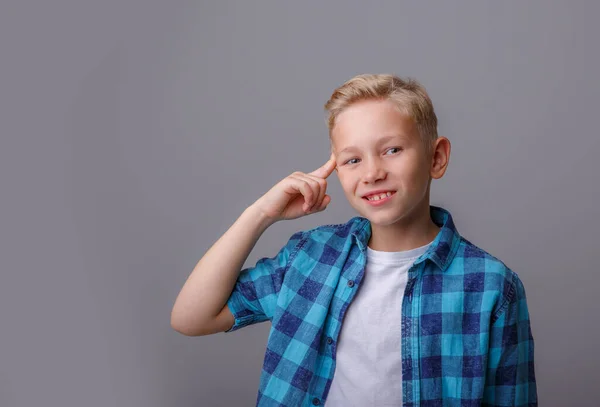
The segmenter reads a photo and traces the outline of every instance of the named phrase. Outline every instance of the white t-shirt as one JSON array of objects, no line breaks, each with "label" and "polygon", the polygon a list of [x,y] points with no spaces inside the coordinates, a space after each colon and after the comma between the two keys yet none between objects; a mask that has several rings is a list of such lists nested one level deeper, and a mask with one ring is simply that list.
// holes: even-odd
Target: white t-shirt
[{"label": "white t-shirt", "polygon": [[373,250],[367,247],[367,259],[364,278],[355,297],[347,310],[343,320],[336,351],[336,366],[330,389],[325,402],[326,407],[347,407],[358,406],[389,407],[402,405],[401,322],[402,302],[408,276],[408,270],[417,258],[427,251],[431,243],[411,250],[398,252],[385,252]]}]

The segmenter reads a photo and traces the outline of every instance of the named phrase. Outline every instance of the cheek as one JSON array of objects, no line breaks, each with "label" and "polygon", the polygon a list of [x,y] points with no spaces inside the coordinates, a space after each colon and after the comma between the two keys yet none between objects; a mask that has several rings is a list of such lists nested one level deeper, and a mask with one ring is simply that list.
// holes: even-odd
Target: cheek
[{"label": "cheek", "polygon": [[424,170],[426,173],[426,166],[424,162],[417,157],[411,157],[411,159],[403,162],[401,168],[401,173],[405,174],[406,177],[412,179],[419,179],[423,177]]},{"label": "cheek", "polygon": [[338,173],[338,179],[340,183],[340,184],[345,192],[351,191],[354,187],[355,182],[354,182],[352,177],[347,175],[348,174],[342,174]]}]

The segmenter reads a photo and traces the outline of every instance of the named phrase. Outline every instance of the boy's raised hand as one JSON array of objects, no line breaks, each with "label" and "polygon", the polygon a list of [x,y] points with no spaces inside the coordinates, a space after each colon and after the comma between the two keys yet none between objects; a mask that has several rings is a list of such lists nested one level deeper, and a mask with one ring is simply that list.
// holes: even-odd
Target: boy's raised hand
[{"label": "boy's raised hand", "polygon": [[288,176],[279,182],[264,195],[256,201],[254,205],[258,207],[264,215],[274,222],[295,219],[310,214],[322,211],[327,207],[331,200],[330,196],[326,194],[327,183],[326,179],[333,171],[336,167],[334,154],[332,153],[329,159],[324,165],[312,172],[308,173],[304,173],[297,171]]}]

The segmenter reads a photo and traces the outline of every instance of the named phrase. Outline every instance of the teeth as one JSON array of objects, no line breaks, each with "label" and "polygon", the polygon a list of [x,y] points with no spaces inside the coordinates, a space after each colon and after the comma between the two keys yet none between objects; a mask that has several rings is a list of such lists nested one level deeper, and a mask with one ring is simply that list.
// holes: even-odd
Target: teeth
[{"label": "teeth", "polygon": [[388,192],[386,193],[381,194],[377,195],[374,195],[367,198],[370,201],[376,201],[382,199],[383,199],[392,195],[392,192]]}]

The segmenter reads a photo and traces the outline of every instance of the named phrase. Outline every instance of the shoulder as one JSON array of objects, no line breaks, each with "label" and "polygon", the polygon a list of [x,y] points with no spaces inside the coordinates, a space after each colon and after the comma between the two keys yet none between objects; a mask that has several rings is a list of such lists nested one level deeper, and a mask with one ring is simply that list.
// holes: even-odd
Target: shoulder
[{"label": "shoulder", "polygon": [[333,239],[343,241],[349,239],[352,235],[357,233],[368,226],[368,221],[364,218],[356,216],[347,221],[347,222],[335,224],[325,224],[298,232],[302,234],[302,238],[307,241],[320,242],[329,242]]},{"label": "shoulder", "polygon": [[317,253],[323,250],[336,251],[340,252],[348,249],[348,242],[353,236],[361,233],[365,233],[365,229],[369,226],[367,219],[356,216],[346,222],[335,224],[325,224],[313,228],[300,230],[294,233],[289,239],[286,245],[287,251],[291,253],[290,259],[294,259],[299,252]]},{"label": "shoulder", "polygon": [[458,250],[454,261],[458,260],[457,264],[462,264],[461,270],[464,274],[465,290],[472,290],[471,284],[477,285],[485,292],[490,293],[495,292],[498,296],[495,315],[498,316],[509,303],[524,298],[525,293],[523,284],[518,274],[502,260],[487,251],[461,236]]}]

